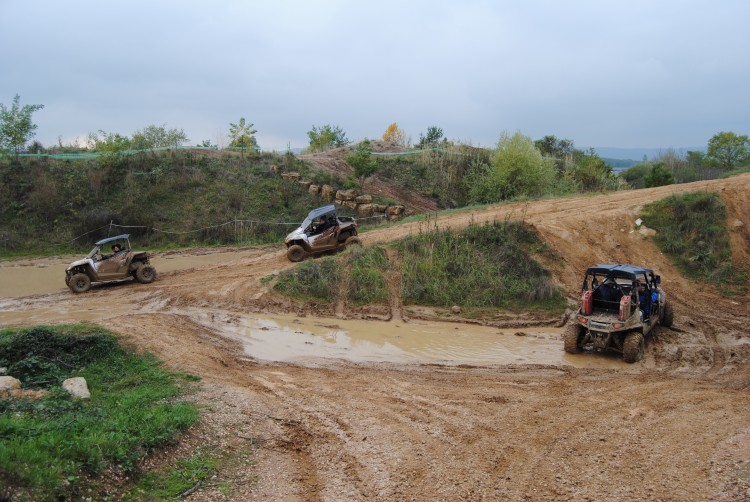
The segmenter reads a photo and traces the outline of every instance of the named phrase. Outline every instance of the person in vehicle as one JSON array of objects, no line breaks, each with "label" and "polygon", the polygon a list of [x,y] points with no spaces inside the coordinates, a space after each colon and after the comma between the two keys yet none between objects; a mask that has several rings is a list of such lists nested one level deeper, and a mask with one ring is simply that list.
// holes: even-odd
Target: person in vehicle
[{"label": "person in vehicle", "polygon": [[122,249],[121,245],[116,243],[117,244],[113,244],[111,248],[112,252],[111,254],[103,254],[101,259],[107,259],[111,258],[116,255],[122,251]]},{"label": "person in vehicle", "polygon": [[638,282],[638,292],[639,306],[643,315],[643,320],[648,321],[650,316],[651,308],[651,298],[646,289],[646,285],[642,282]]},{"label": "person in vehicle", "polygon": [[332,226],[331,220],[326,218],[325,216],[321,216],[318,222],[313,231],[313,236],[321,233]]}]

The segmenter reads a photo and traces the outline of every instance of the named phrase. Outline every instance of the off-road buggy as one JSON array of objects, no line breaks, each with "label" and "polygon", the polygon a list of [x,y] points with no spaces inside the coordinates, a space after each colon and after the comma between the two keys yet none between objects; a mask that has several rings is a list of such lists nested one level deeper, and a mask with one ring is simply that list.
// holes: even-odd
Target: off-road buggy
[{"label": "off-road buggy", "polygon": [[564,350],[569,353],[577,353],[584,350],[621,352],[624,362],[632,363],[640,360],[643,356],[645,348],[645,339],[651,332],[657,323],[667,327],[671,327],[673,320],[673,309],[660,285],[661,280],[659,275],[655,275],[652,270],[637,266],[621,264],[598,264],[587,269],[582,288],[582,296],[579,308],[571,320],[564,335]]},{"label": "off-road buggy", "polygon": [[357,230],[357,223],[353,217],[337,216],[335,204],[330,204],[311,211],[299,227],[287,235],[285,242],[287,249],[287,256],[290,261],[295,262],[302,261],[306,256],[331,251],[336,251],[350,245],[360,243]]},{"label": "off-road buggy", "polygon": [[65,283],[74,293],[81,293],[90,289],[92,283],[97,283],[124,280],[131,277],[144,284],[153,282],[156,277],[156,271],[150,263],[148,254],[143,251],[132,251],[128,233],[98,241],[86,257],[70,264],[66,270]]}]

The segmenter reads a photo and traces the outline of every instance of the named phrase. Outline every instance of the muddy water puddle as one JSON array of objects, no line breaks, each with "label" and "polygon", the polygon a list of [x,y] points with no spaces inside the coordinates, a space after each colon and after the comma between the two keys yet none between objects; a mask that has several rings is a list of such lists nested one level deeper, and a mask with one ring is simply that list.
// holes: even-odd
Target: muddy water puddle
[{"label": "muddy water puddle", "polygon": [[582,367],[627,367],[622,361],[596,355],[572,356],[563,352],[560,329],[546,328],[502,329],[484,326],[428,321],[394,322],[329,319],[287,316],[247,317],[235,317],[217,322],[216,313],[193,316],[194,320],[206,324],[230,338],[240,341],[249,357],[267,361],[290,362],[303,362],[321,359],[341,359],[354,362],[433,363],[452,365],[553,364],[569,364]]},{"label": "muddy water puddle", "polygon": [[[23,301],[11,299],[0,299],[0,327],[42,325],[85,322],[96,323],[101,323],[107,319],[139,312],[131,303],[114,303],[103,305],[94,301],[90,302],[67,302],[63,301],[55,303],[47,302],[33,308],[28,308]],[[133,299],[140,298],[136,294]]]},{"label": "muddy water puddle", "polygon": [[560,328],[502,329],[476,325],[413,320],[409,322],[396,322],[332,319],[286,315],[239,315],[234,312],[214,310],[167,308],[163,305],[136,307],[139,299],[145,299],[145,294],[130,298],[133,302],[105,306],[79,301],[72,302],[46,303],[30,308],[26,301],[12,299],[0,300],[0,327],[85,322],[107,324],[107,320],[137,313],[145,314],[157,312],[161,315],[185,316],[206,329],[241,343],[248,358],[266,361],[321,364],[324,360],[342,360],[354,362],[429,363],[452,365],[495,365],[518,364],[568,365],[591,368],[633,368],[617,358],[598,354],[571,355],[564,353]]}]

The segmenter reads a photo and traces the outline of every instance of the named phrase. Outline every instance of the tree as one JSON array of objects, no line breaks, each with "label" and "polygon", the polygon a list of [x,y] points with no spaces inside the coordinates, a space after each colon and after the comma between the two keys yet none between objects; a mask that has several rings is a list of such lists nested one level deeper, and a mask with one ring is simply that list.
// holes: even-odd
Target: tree
[{"label": "tree", "polygon": [[750,140],[747,135],[738,135],[732,132],[719,132],[708,141],[707,158],[724,169],[730,170],[735,168],[750,160],[750,156],[749,152],[750,146]]},{"label": "tree", "polygon": [[406,134],[403,129],[399,128],[397,123],[393,122],[395,123],[390,124],[383,135],[382,140],[389,143],[400,146],[406,146],[407,142]]},{"label": "tree", "polygon": [[649,173],[644,177],[644,184],[646,188],[655,187],[673,184],[675,180],[672,171],[665,167],[664,163],[659,162],[653,165]]},{"label": "tree", "polygon": [[247,125],[245,119],[241,117],[239,122],[236,124],[230,123],[230,136],[231,140],[230,147],[240,148],[243,156],[246,148],[252,148],[253,150],[257,150],[257,142],[254,136],[257,130],[253,129],[254,124],[250,123]]},{"label": "tree", "polygon": [[548,135],[534,142],[534,144],[544,156],[554,159],[556,167],[559,173],[564,171],[566,163],[572,160],[574,154],[581,152],[575,149],[573,140],[559,139],[552,135]]},{"label": "tree", "polygon": [[552,135],[546,135],[542,139],[534,141],[534,145],[540,150],[543,155],[562,160],[573,154],[575,150],[573,141],[566,139],[559,139]]},{"label": "tree", "polygon": [[90,133],[88,137],[88,145],[99,153],[98,162],[102,167],[111,167],[119,165],[124,159],[123,152],[131,148],[131,140],[126,136],[116,133],[108,133],[100,129],[97,133]]},{"label": "tree", "polygon": [[420,138],[419,142],[417,146],[420,148],[433,148],[437,147],[442,139],[444,144],[448,141],[443,137],[443,131],[441,128],[434,126],[430,126],[424,136],[420,132]]},{"label": "tree", "polygon": [[552,161],[545,159],[529,137],[523,136],[519,131],[512,136],[504,131],[490,160],[490,165],[486,165],[469,179],[469,189],[472,202],[483,203],[489,203],[520,196],[541,196],[551,187],[556,175],[555,165]]},{"label": "tree", "polygon": [[17,157],[28,140],[34,136],[37,125],[31,121],[31,115],[45,106],[39,104],[20,106],[20,97],[17,93],[13,100],[12,106],[9,110],[0,102],[0,148],[14,151]]},{"label": "tree", "polygon": [[573,175],[580,187],[585,191],[604,190],[610,187],[610,182],[615,180],[612,171],[612,167],[608,164],[591,148],[588,152],[576,151],[576,158],[575,167]]},{"label": "tree", "polygon": [[142,130],[138,130],[132,135],[131,142],[131,148],[138,150],[143,150],[157,148],[174,147],[178,147],[188,142],[188,138],[183,130],[173,129],[167,130],[165,124],[161,126],[149,125]]},{"label": "tree", "polygon": [[363,185],[365,179],[375,173],[378,168],[377,162],[371,158],[371,145],[370,140],[366,139],[358,144],[354,151],[353,155],[349,156],[344,159],[353,168],[355,175],[360,179],[360,186]]},{"label": "tree", "polygon": [[346,138],[345,132],[338,126],[325,125],[319,128],[312,126],[312,129],[306,133],[310,139],[308,151],[313,152],[325,151],[334,148],[342,147],[347,145],[351,142]]}]

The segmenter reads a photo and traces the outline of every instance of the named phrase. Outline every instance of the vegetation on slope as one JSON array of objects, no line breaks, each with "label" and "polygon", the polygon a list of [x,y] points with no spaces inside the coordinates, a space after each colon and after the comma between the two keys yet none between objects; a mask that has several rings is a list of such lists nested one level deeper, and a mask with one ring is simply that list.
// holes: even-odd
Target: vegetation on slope
[{"label": "vegetation on slope", "polygon": [[744,292],[746,288],[746,276],[732,264],[730,242],[726,226],[727,210],[718,193],[696,192],[683,195],[673,196],[647,205],[643,208],[642,217],[648,226],[656,230],[654,241],[663,252],[669,255],[680,270],[688,277],[723,286],[722,290],[727,294],[735,294]]},{"label": "vegetation on slope", "polygon": [[[425,305],[448,307],[455,305],[473,309],[500,308],[515,310],[564,309],[565,301],[562,292],[552,283],[550,273],[533,257],[537,255],[551,256],[551,252],[539,239],[533,228],[521,222],[506,221],[480,225],[474,224],[460,230],[441,230],[427,226],[425,230],[394,243],[393,247],[400,253],[402,266],[394,272],[400,274],[401,296],[404,304]],[[282,273],[274,287],[277,291],[304,300],[331,302],[342,297],[353,305],[388,304],[387,272],[397,265],[388,261],[387,254],[381,245],[365,249],[355,247],[338,256],[309,260],[288,271]],[[347,290],[342,291],[341,270],[349,270]]]},{"label": "vegetation on slope", "polygon": [[[0,253],[8,255],[18,252],[55,252],[88,249],[93,242],[113,233],[132,233],[139,247],[172,245],[249,244],[280,241],[291,229],[290,223],[302,221],[309,210],[321,204],[320,198],[312,195],[299,183],[285,180],[276,171],[309,172],[309,168],[291,155],[262,154],[244,158],[235,153],[210,151],[171,150],[108,158],[68,160],[22,159],[18,162],[0,159],[0,199],[10,201],[0,206]],[[128,227],[110,227],[111,223]]]}]

